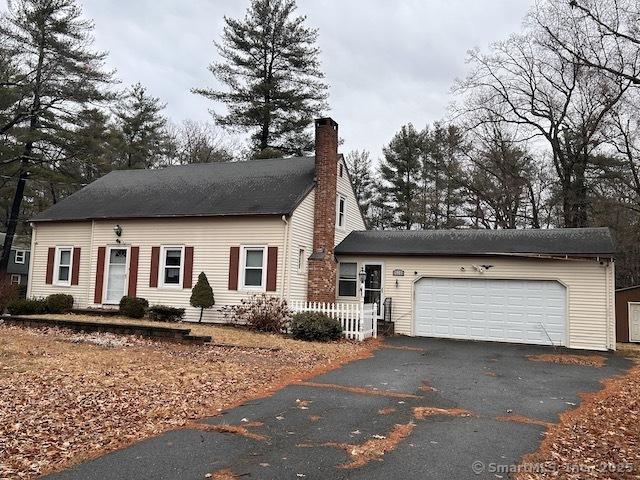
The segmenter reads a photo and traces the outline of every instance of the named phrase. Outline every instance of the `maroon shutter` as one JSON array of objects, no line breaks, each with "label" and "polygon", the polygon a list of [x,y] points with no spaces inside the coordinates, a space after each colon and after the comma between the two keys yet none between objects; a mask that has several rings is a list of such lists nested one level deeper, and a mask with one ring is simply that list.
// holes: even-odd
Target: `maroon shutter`
[{"label": "maroon shutter", "polygon": [[101,304],[102,300],[104,273],[105,261],[106,247],[98,247],[98,253],[95,284],[94,304]]},{"label": "maroon shutter", "polygon": [[185,264],[184,269],[183,288],[188,289],[192,288],[193,276],[194,247],[185,247]]},{"label": "maroon shutter", "polygon": [[48,252],[46,270],[46,284],[53,284],[53,274],[55,258],[55,251],[56,251],[55,247],[49,247]]},{"label": "maroon shutter", "polygon": [[73,252],[73,261],[71,279],[71,285],[75,286],[79,285],[79,274],[80,266],[81,248],[78,247],[74,247]]},{"label": "maroon shutter", "polygon": [[278,247],[268,247],[267,270],[266,291],[272,292],[276,292],[277,276],[277,267],[278,251]]},{"label": "maroon shutter", "polygon": [[240,247],[231,247],[230,252],[229,269],[228,290],[238,290],[238,277],[239,265]]},{"label": "maroon shutter", "polygon": [[137,293],[138,266],[139,264],[139,246],[132,246],[130,249],[129,272],[128,287],[128,296],[132,297],[136,297]]},{"label": "maroon shutter", "polygon": [[150,277],[149,286],[153,288],[158,287],[158,276],[160,253],[160,247],[152,247],[151,260]]}]

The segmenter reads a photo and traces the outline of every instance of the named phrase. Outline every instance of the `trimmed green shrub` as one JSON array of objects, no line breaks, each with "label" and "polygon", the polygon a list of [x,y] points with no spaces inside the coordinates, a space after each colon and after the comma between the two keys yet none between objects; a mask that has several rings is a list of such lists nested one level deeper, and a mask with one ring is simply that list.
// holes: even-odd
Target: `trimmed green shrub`
[{"label": "trimmed green shrub", "polygon": [[58,314],[65,313],[69,311],[73,308],[74,300],[73,296],[64,294],[51,294],[46,299],[47,309],[48,313]]},{"label": "trimmed green shrub", "polygon": [[156,305],[149,308],[147,312],[148,312],[149,317],[153,320],[161,322],[178,322],[182,320],[185,314],[185,309],[161,305]]},{"label": "trimmed green shrub", "polygon": [[130,318],[134,318],[138,319],[143,318],[149,305],[147,300],[143,298],[136,297],[124,296],[121,300],[119,304],[119,310],[122,315]]},{"label": "trimmed green shrub", "polygon": [[47,303],[45,299],[16,299],[9,302],[7,309],[11,315],[20,315],[43,314],[47,313]]},{"label": "trimmed green shrub", "polygon": [[343,331],[341,324],[338,320],[321,313],[311,312],[302,312],[294,315],[290,326],[290,331],[292,336],[297,339],[309,341],[321,341],[323,342],[341,339]]},{"label": "trimmed green shrub", "polygon": [[190,299],[190,303],[192,307],[200,308],[200,313],[199,322],[202,322],[203,310],[210,308],[215,305],[214,293],[209,283],[205,273],[201,272],[199,275],[196,285],[193,287]]}]

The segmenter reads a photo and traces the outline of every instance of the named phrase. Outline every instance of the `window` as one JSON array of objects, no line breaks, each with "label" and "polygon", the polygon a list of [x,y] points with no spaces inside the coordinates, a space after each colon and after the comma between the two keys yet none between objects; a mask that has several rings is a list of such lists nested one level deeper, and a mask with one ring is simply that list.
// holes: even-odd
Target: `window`
[{"label": "window", "polygon": [[339,263],[339,282],[338,295],[341,297],[357,297],[357,263]]},{"label": "window", "polygon": [[184,247],[180,246],[175,247],[163,247],[161,277],[163,286],[181,286],[182,284],[184,257]]},{"label": "window", "polygon": [[17,274],[12,274],[11,277],[11,284],[14,285],[20,285],[21,283],[21,276]]},{"label": "window", "polygon": [[301,247],[299,250],[298,267],[298,272],[300,273],[304,272],[306,264],[306,253],[305,248]]},{"label": "window", "polygon": [[343,165],[344,164],[340,163],[339,168],[339,175],[342,179],[343,175]]},{"label": "window", "polygon": [[71,277],[72,257],[73,247],[57,247],[56,252],[54,272],[55,272],[55,279],[54,284],[61,286],[71,286]]},{"label": "window", "polygon": [[346,198],[342,196],[338,196],[337,207],[337,228],[344,228],[345,224],[346,201]]},{"label": "window", "polygon": [[246,289],[255,289],[260,290],[264,288],[265,284],[265,277],[266,271],[264,263],[265,261],[265,247],[243,247],[242,266],[242,286]]},{"label": "window", "polygon": [[15,255],[15,260],[14,260],[16,264],[24,264],[25,262],[26,252],[23,250],[16,250]]}]

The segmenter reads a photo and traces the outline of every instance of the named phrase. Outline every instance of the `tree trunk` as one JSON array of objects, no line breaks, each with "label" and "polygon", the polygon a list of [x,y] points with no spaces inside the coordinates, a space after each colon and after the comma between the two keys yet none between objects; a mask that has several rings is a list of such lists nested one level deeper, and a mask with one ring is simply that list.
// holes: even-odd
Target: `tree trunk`
[{"label": "tree trunk", "polygon": [[22,201],[24,194],[25,187],[28,176],[26,169],[26,162],[23,158],[19,178],[11,208],[7,223],[7,229],[4,241],[2,253],[0,260],[0,272],[5,273],[7,272],[11,251],[11,248],[16,230]]},{"label": "tree trunk", "polygon": [[201,308],[199,320],[198,324],[199,323],[203,322],[202,321],[203,313],[204,308],[202,306]]}]

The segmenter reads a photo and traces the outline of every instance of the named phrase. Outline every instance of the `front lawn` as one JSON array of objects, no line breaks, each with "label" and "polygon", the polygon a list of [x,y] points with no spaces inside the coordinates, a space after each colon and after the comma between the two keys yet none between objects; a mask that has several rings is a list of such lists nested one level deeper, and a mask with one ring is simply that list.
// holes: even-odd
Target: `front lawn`
[{"label": "front lawn", "polygon": [[183,426],[190,420],[216,414],[222,410],[257,396],[262,396],[287,384],[336,367],[345,362],[369,355],[374,343],[358,344],[343,342],[324,344],[300,342],[275,335],[265,335],[227,327],[194,325],[193,334],[213,335],[213,341],[234,346],[184,345],[110,334],[82,334],[60,329],[26,329],[0,325],[0,478],[29,478],[60,469],[161,432]]}]

